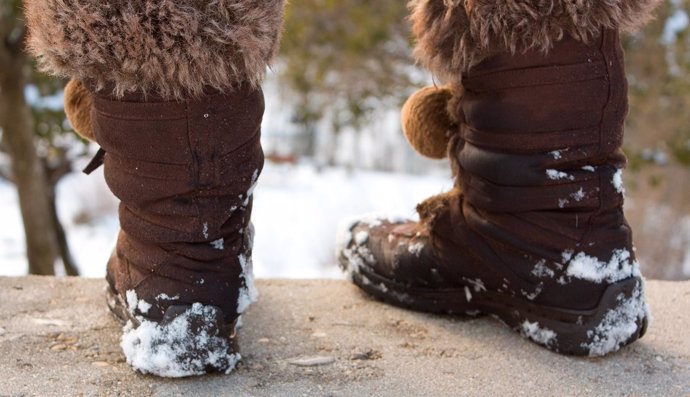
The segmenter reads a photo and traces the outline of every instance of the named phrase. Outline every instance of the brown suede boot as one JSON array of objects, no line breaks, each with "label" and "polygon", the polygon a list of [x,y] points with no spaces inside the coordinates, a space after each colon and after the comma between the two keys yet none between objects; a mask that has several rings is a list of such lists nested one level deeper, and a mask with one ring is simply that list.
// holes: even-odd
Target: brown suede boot
[{"label": "brown suede boot", "polygon": [[82,81],[90,94],[91,113],[79,120],[89,120],[92,125],[78,127],[91,132],[102,149],[89,170],[104,162],[106,182],[120,201],[121,233],[107,269],[109,307],[125,326],[121,345],[129,363],[140,372],[172,377],[195,375],[218,371],[229,373],[240,359],[235,341],[239,317],[256,298],[251,265],[253,229],[250,223],[253,190],[263,165],[263,154],[259,140],[265,101],[259,85],[278,44],[282,24],[283,0],[214,2],[133,0],[66,2],[55,0],[29,0],[25,2],[31,35],[30,45],[45,70]]},{"label": "brown suede boot", "polygon": [[650,319],[643,294],[643,283],[634,254],[631,231],[623,215],[623,191],[621,173],[626,161],[621,149],[627,104],[627,88],[618,28],[629,28],[649,15],[650,2],[582,2],[551,1],[546,9],[537,1],[508,2],[427,0],[416,2],[413,18],[419,43],[418,54],[425,64],[445,79],[461,80],[464,92],[451,116],[461,124],[449,143],[449,154],[456,176],[456,189],[449,194],[433,198],[418,207],[422,223],[376,219],[357,220],[346,227],[340,243],[339,262],[349,271],[355,284],[375,296],[399,306],[428,312],[493,315],[532,341],[563,354],[602,356],[642,337]]}]

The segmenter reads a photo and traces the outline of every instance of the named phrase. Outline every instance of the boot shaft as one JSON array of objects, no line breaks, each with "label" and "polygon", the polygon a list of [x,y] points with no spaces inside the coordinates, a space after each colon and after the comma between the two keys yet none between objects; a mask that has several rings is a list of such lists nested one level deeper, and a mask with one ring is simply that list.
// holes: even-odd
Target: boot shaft
[{"label": "boot shaft", "polygon": [[[535,50],[513,54],[506,52],[489,57],[462,75],[462,84],[465,89],[458,111],[463,115],[467,127],[461,131],[465,140],[480,147],[508,154],[538,154],[571,148],[586,151],[579,155],[583,161],[608,156],[621,147],[623,140],[623,123],[628,110],[627,83],[625,76],[624,56],[618,32],[614,30],[606,30],[586,44],[567,35],[546,52]],[[577,159],[572,152],[563,162],[568,163]]]},{"label": "boot shaft", "polygon": [[[631,235],[622,213],[623,195],[620,177],[626,161],[621,149],[623,138],[623,125],[628,106],[622,48],[616,31],[608,30],[588,44],[569,38],[560,41],[547,53],[532,51],[517,55],[501,54],[488,58],[463,76],[465,91],[458,112],[464,121],[459,132],[461,139],[452,158],[459,172],[458,183],[464,194],[465,215],[470,223],[474,216],[491,220],[492,229],[485,222],[477,226],[500,242],[513,246],[528,245],[548,260],[561,261],[564,253],[586,251],[588,255],[608,259],[615,249],[625,250],[633,257]],[[493,232],[492,228],[515,231],[519,239],[502,237]]]},{"label": "boot shaft", "polygon": [[106,152],[104,164],[106,181],[113,192],[120,200],[120,221],[122,229],[115,254],[109,263],[108,278],[113,289],[120,292],[135,289],[140,299],[154,304],[146,316],[156,319],[163,315],[169,302],[156,299],[159,295],[178,296],[187,303],[204,302],[220,307],[230,323],[242,310],[239,299],[248,289],[246,264],[251,261],[250,220],[253,188],[262,169],[264,158],[260,143],[260,135],[264,104],[262,91],[246,85],[232,93],[211,92],[199,99],[172,102],[133,93],[121,99],[95,93],[92,117],[96,139]]},{"label": "boot shaft", "polygon": [[123,226],[129,235],[161,242],[170,241],[202,242],[217,234],[229,216],[249,205],[248,194],[261,171],[264,159],[260,143],[260,135],[264,106],[263,91],[245,86],[232,93],[213,93],[200,98],[181,101],[161,101],[138,94],[130,94],[121,100],[99,94],[95,95],[93,112],[94,130],[98,143],[107,153],[105,160],[105,177],[111,189],[126,209],[122,215],[127,219],[131,213],[141,219],[151,219],[142,231],[138,226],[127,227],[127,220],[123,218]]}]

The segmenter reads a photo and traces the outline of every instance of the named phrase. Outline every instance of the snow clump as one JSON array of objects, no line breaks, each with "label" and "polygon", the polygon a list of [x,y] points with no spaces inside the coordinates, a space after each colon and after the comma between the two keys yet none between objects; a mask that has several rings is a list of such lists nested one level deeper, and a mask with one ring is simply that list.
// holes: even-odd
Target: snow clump
[{"label": "snow clump", "polygon": [[143,314],[147,314],[150,309],[151,309],[152,305],[144,300],[139,300],[135,290],[127,290],[126,293],[126,297],[128,310],[131,315],[135,315],[136,309]]},{"label": "snow clump", "polygon": [[576,202],[580,202],[581,201],[586,197],[586,193],[585,193],[583,188],[581,188],[576,192],[571,194],[570,197],[574,199]]},{"label": "snow clump", "polygon": [[172,297],[167,294],[163,293],[160,293],[155,299],[159,301],[162,300],[179,300],[181,296],[177,295],[173,296]]},{"label": "snow clump", "polygon": [[472,300],[472,294],[469,288],[470,287],[465,286],[464,289],[466,298],[468,303]]},{"label": "snow clump", "polygon": [[589,355],[593,357],[606,355],[611,352],[619,350],[636,332],[645,319],[650,319],[650,314],[649,309],[644,299],[642,285],[641,281],[635,288],[631,297],[627,298],[621,293],[617,298],[617,305],[614,309],[609,310],[599,325],[592,330],[588,331],[589,342],[580,346],[589,350]]},{"label": "snow clump", "polygon": [[531,273],[535,276],[541,278],[552,278],[555,276],[555,272],[553,270],[546,266],[546,260],[542,260],[536,264]]},{"label": "snow clump", "polygon": [[[256,169],[253,174],[251,179],[251,183],[250,187],[247,192],[246,197],[243,203],[243,207],[247,207],[250,199],[253,195],[258,183],[259,170],[257,169]],[[242,197],[240,194],[240,198]]]},{"label": "snow clump", "polygon": [[255,285],[253,271],[253,263],[251,257],[247,257],[240,253],[239,258],[240,264],[242,268],[242,272],[241,276],[244,280],[244,286],[240,288],[238,299],[237,313],[243,313],[248,309],[250,305],[258,300],[258,291]]},{"label": "snow clump", "polygon": [[616,173],[614,175],[612,181],[612,183],[618,193],[623,194],[625,193],[625,190],[623,180],[623,171],[622,169],[618,169]]},{"label": "snow clump", "polygon": [[563,258],[568,260],[566,262],[568,266],[566,273],[568,276],[593,282],[594,283],[614,283],[628,278],[634,276],[640,276],[639,262],[631,260],[631,253],[626,249],[618,249],[613,251],[612,256],[608,262],[604,262],[595,257],[589,256],[582,252],[574,256],[570,251],[563,253]]},{"label": "snow clump", "polygon": [[482,280],[478,278],[476,279],[469,279],[464,277],[463,280],[467,282],[471,285],[472,285],[475,292],[479,293],[487,290]]},{"label": "snow clump", "polygon": [[419,258],[425,246],[424,242],[418,241],[417,242],[409,244],[408,247],[408,252],[413,255]]},{"label": "snow clump", "polygon": [[129,365],[143,373],[174,378],[205,374],[208,367],[223,369],[229,374],[242,357],[238,353],[231,353],[231,346],[226,338],[218,334],[218,329],[206,326],[221,321],[219,310],[196,302],[191,308],[167,324],[161,324],[146,320],[142,317],[136,317],[140,324],[136,329],[130,320],[124,328],[121,345]]},{"label": "snow clump", "polygon": [[564,172],[553,169],[548,169],[547,168],[546,173],[549,179],[554,180],[560,180],[565,179],[574,180],[574,177]]},{"label": "snow clump", "polygon": [[358,245],[362,245],[366,243],[368,241],[369,235],[367,231],[360,231],[356,233],[355,238],[355,243]]},{"label": "snow clump", "polygon": [[532,323],[525,319],[521,326],[521,331],[524,336],[540,344],[544,345],[548,347],[554,347],[557,342],[557,334],[553,331],[547,328],[543,327],[537,322]]},{"label": "snow clump", "polygon": [[224,240],[225,239],[221,238],[212,242],[211,241],[211,245],[214,249],[219,250],[224,250]]},{"label": "snow clump", "polygon": [[522,295],[526,297],[528,299],[532,301],[536,299],[542,292],[544,287],[544,283],[542,282],[534,288],[536,289],[531,293],[528,292],[522,289],[521,290]]}]

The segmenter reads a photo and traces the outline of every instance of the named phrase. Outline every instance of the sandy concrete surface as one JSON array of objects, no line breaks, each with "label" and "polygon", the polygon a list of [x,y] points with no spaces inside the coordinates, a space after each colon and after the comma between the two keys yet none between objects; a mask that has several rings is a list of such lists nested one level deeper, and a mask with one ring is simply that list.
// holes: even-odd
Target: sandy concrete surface
[{"label": "sandy concrete surface", "polygon": [[604,359],[585,359],[559,356],[530,343],[489,317],[470,320],[408,312],[372,300],[344,281],[298,281],[264,280],[258,283],[261,299],[245,317],[240,339],[244,360],[236,372],[228,376],[209,376],[178,380],[160,379],[135,373],[127,366],[119,347],[120,327],[105,309],[103,280],[28,277],[0,279],[0,396],[364,396],[599,395],[622,396],[690,396],[690,283],[648,282],[647,289],[654,319],[648,334],[638,343]]}]

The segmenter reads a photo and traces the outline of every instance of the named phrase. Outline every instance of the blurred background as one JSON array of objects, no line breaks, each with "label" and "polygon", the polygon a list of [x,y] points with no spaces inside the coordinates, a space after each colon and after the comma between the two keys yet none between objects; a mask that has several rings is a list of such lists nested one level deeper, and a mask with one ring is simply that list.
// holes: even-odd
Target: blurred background
[{"label": "blurred background", "polygon": [[[405,2],[393,0],[342,0],[338,1],[296,0],[289,5],[282,51],[265,84],[267,106],[262,138],[268,161],[255,195],[254,222],[257,229],[255,248],[256,276],[298,278],[341,277],[334,258],[336,229],[342,220],[364,213],[385,213],[415,217],[414,206],[424,198],[452,188],[447,162],[424,160],[412,152],[402,136],[398,109],[410,93],[434,81],[430,75],[414,65]],[[102,277],[118,231],[117,203],[103,182],[102,170],[88,177],[79,172],[97,149],[76,137],[61,109],[64,82],[38,73],[22,47],[26,34],[19,0],[0,0],[0,275],[51,274]],[[655,21],[643,31],[625,38],[631,107],[627,123],[625,150],[631,160],[626,175],[626,213],[634,229],[638,257],[646,277],[675,280],[690,278],[690,0],[665,0]]]}]

